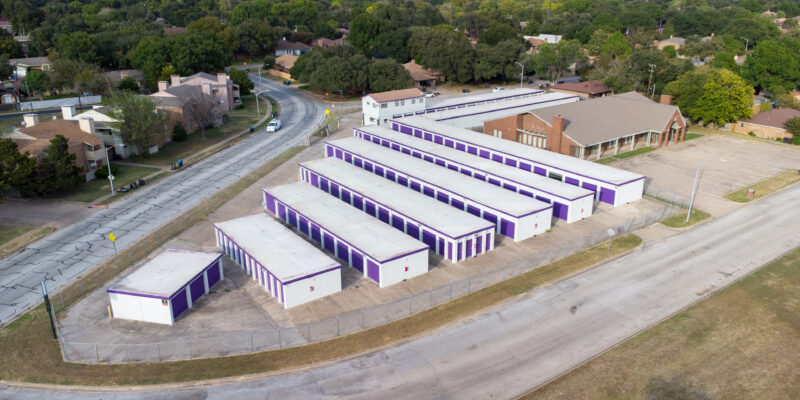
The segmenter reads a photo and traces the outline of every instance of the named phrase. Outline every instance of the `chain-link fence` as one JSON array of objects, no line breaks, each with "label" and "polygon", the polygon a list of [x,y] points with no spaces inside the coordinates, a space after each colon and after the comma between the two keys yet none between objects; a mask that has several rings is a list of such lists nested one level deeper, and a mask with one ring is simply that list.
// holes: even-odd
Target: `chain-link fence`
[{"label": "chain-link fence", "polygon": [[[290,327],[261,331],[231,333],[209,338],[196,338],[147,343],[110,343],[61,341],[64,358],[72,362],[103,363],[148,362],[170,360],[178,360],[239,354],[287,348],[325,340],[382,325],[411,315],[545,265],[611,239],[608,230],[613,229],[615,237],[643,228],[680,212],[687,199],[674,197],[675,200],[645,212],[616,226],[602,228],[569,241],[557,247],[541,250],[530,257],[470,276],[433,289],[385,304],[343,313],[331,318]],[[657,195],[664,195],[672,199],[666,191],[660,191],[650,188]]]}]

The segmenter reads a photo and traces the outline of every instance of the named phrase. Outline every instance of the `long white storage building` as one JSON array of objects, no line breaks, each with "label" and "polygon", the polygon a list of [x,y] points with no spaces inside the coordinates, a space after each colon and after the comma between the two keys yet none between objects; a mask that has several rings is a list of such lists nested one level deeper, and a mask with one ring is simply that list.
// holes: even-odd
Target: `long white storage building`
[{"label": "long white storage building", "polygon": [[221,258],[222,254],[169,249],[159,254],[132,273],[107,289],[114,317],[117,318],[172,325],[181,314],[192,307],[201,296],[209,292],[210,288],[224,277]]},{"label": "long white storage building", "polygon": [[325,248],[379,284],[382,288],[428,272],[428,245],[416,240],[322,191],[304,182],[297,182],[290,184],[263,189],[265,207],[274,214],[321,244]]},{"label": "long white storage building", "polygon": [[527,88],[509,88],[509,89],[465,96],[456,96],[443,100],[433,99],[428,105],[425,113],[462,108],[472,107],[483,104],[509,101],[544,94],[543,90]]},{"label": "long white storage building", "polygon": [[591,216],[594,196],[594,192],[587,189],[557,181],[476,156],[382,127],[354,127],[355,136],[455,171],[495,185],[553,205],[553,217],[559,218],[571,223]]},{"label": "long white storage building", "polygon": [[326,142],[326,156],[338,158],[405,186],[416,191],[491,222],[496,225],[496,232],[518,241],[526,239],[545,232],[551,227],[553,206],[523,195],[513,193],[488,183],[482,182],[446,168],[435,168],[429,163],[355,137]]},{"label": "long white storage building", "polygon": [[435,121],[439,121],[455,127],[466,128],[473,128],[482,127],[484,121],[497,119],[536,109],[576,102],[580,100],[580,96],[554,92],[549,93],[542,93],[530,96],[506,99],[501,101],[486,102],[460,107],[444,109],[440,108],[436,111],[426,110],[424,117]]},{"label": "long white storage building", "polygon": [[299,164],[301,179],[329,193],[339,199],[428,245],[432,250],[453,262],[459,261],[492,250],[494,246],[495,224],[449,206],[408,188],[396,184],[362,169],[338,159],[330,157]]},{"label": "long white storage building", "polygon": [[471,131],[421,117],[417,116],[393,120],[390,125],[393,130],[501,163],[555,179],[594,191],[596,200],[617,206],[623,205],[641,199],[644,188],[645,176],[631,172],[557,153]]},{"label": "long white storage building", "polygon": [[282,224],[264,213],[261,213],[214,224],[217,245],[287,309],[341,291],[341,264],[330,258],[314,246],[301,238]]}]

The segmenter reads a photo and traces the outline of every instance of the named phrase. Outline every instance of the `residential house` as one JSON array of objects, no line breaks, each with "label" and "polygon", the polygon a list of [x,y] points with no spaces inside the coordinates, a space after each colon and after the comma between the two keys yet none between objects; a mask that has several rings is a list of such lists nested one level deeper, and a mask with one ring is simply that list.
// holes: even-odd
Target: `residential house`
[{"label": "residential house", "polygon": [[537,52],[542,44],[546,43],[546,41],[532,36],[523,36],[524,40],[527,42],[530,47],[527,51],[528,55],[529,54]]},{"label": "residential house", "polygon": [[0,85],[0,104],[9,104],[13,105],[19,101],[16,91],[13,88],[13,86],[10,88],[4,85]]},{"label": "residential house", "polygon": [[411,88],[370,94],[362,97],[363,125],[383,125],[387,123],[388,119],[400,117],[406,115],[413,115],[417,113],[425,111],[425,98],[423,93],[418,88]]},{"label": "residential house", "polygon": [[291,69],[294,65],[298,57],[298,56],[291,54],[285,54],[280,56],[275,59],[275,65],[267,71],[270,75],[279,77],[287,80],[291,80]]},{"label": "residential house", "polygon": [[792,138],[792,134],[786,130],[785,124],[789,119],[797,117],[800,118],[800,110],[789,108],[778,108],[768,111],[760,112],[748,119],[741,120],[734,123],[730,124],[730,130],[737,133],[748,134],[751,132],[758,137],[773,140],[787,138]]},{"label": "residential house", "polygon": [[94,171],[106,165],[106,155],[103,143],[98,137],[91,133],[93,129],[93,121],[88,119],[80,120],[78,124],[68,121],[55,119],[50,121],[40,122],[37,114],[24,114],[25,127],[19,129],[6,136],[16,142],[21,153],[28,152],[40,161],[44,158],[51,139],[58,135],[62,135],[67,139],[69,152],[76,156],[75,164],[81,168],[87,181],[94,180]]},{"label": "residential house", "polygon": [[616,154],[625,146],[632,150],[637,146],[651,145],[664,146],[672,142],[682,141],[685,137],[686,123],[677,106],[670,105],[671,97],[663,95],[659,104],[635,92],[619,94],[536,109],[510,116],[484,122],[483,132],[489,135],[564,154],[586,159],[592,156],[599,158],[609,150]]},{"label": "residential house", "polygon": [[534,39],[538,39],[544,42],[545,43],[551,44],[555,44],[561,41],[563,37],[562,35],[546,34],[539,34],[541,35],[531,36],[523,36],[523,40],[528,40],[532,38]]},{"label": "residential house", "polygon": [[[138,154],[138,148],[125,142],[118,129],[113,125],[117,120],[111,116],[112,107],[98,105],[87,111],[77,114],[75,106],[61,106],[62,118],[67,121],[71,121],[80,124],[82,120],[93,120],[92,130],[88,131],[98,137],[106,147],[114,147],[109,149],[109,154],[124,159]],[[169,135],[165,135],[164,139],[149,150],[152,154],[157,151],[159,147],[164,145],[169,140]]]},{"label": "residential house", "polygon": [[202,72],[186,77],[181,77],[177,75],[172,75],[169,83],[163,81],[158,83],[159,92],[154,93],[150,96],[161,96],[172,97],[181,93],[178,92],[175,94],[164,92],[166,89],[184,86],[193,86],[201,88],[202,92],[211,95],[218,97],[221,111],[226,112],[231,110],[241,101],[240,96],[239,87],[224,73],[220,73],[213,75]]},{"label": "residential house", "polygon": [[311,47],[303,43],[299,42],[289,42],[284,39],[280,39],[277,44],[275,52],[276,57],[286,54],[290,54],[298,56],[303,54],[311,50]]},{"label": "residential house", "polygon": [[28,71],[35,70],[47,71],[52,68],[52,64],[47,57],[30,57],[28,58],[18,58],[10,59],[9,62],[14,68],[14,72],[12,74],[18,79],[24,78]]},{"label": "residential house", "polygon": [[136,69],[127,69],[125,70],[117,70],[104,72],[103,75],[111,80],[116,83],[126,78],[130,78],[134,80],[138,83],[143,80],[143,71]]},{"label": "residential house", "polygon": [[611,90],[600,81],[598,80],[590,80],[592,81],[578,82],[569,82],[561,83],[551,86],[550,90],[557,92],[577,95],[584,99],[602,97],[611,94]]},{"label": "residential house", "polygon": [[22,49],[23,54],[27,56],[28,52],[29,35],[16,35],[15,37],[14,35],[14,40],[19,43]]},{"label": "residential house", "polygon": [[673,46],[676,51],[682,46],[686,45],[686,39],[681,37],[674,36],[670,36],[670,38],[659,41],[655,41],[654,43],[658,50],[662,51],[665,47],[669,46]]},{"label": "residential house", "polygon": [[311,41],[311,47],[324,48],[339,46],[343,46],[343,39],[341,38],[332,40],[327,38],[318,38]]},{"label": "residential house", "polygon": [[13,35],[14,34],[14,30],[13,25],[10,20],[4,17],[0,17],[0,29],[4,30],[8,33]]},{"label": "residential house", "polygon": [[167,82],[159,81],[159,91],[150,95],[156,104],[156,108],[167,113],[168,125],[165,129],[170,131],[177,124],[181,124],[188,133],[192,133],[198,129],[190,115],[189,101],[193,98],[197,98],[203,93],[203,89],[197,86],[187,85],[175,87],[169,87]]},{"label": "residential house", "polygon": [[434,89],[436,88],[437,84],[444,81],[443,77],[436,71],[429,69],[417,64],[413,59],[409,62],[402,65],[408,71],[415,83],[416,87],[421,89],[426,87]]}]

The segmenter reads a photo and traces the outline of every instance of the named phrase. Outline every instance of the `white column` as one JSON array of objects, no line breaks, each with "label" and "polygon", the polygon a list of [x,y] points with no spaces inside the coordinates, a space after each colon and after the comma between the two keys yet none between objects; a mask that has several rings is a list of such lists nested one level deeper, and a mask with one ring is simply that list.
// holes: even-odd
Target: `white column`
[{"label": "white column", "polygon": [[618,138],[616,139],[615,140],[615,146],[614,155],[617,155],[619,151],[619,138]]},{"label": "white column", "polygon": [[223,265],[222,260],[221,258],[218,263],[219,266],[220,280],[224,279]]},{"label": "white column", "polygon": [[207,271],[204,271],[203,276],[205,293],[207,294],[209,291],[209,284],[208,280]]},{"label": "white column", "polygon": [[635,140],[636,135],[632,135],[630,138],[631,142],[630,149],[631,151],[634,150]]},{"label": "white column", "polygon": [[188,306],[189,309],[191,309],[193,305],[192,303],[191,296],[191,289],[190,285],[187,285],[186,288],[186,294]]}]

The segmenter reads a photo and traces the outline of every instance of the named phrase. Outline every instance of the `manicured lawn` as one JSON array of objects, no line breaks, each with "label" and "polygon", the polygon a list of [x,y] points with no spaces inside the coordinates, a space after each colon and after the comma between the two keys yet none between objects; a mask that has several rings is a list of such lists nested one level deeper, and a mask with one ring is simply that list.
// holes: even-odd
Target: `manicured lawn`
[{"label": "manicured lawn", "polygon": [[657,149],[653,147],[643,147],[631,151],[620,153],[616,155],[593,161],[600,164],[608,164],[613,162],[617,160],[632,157],[641,154],[648,153]]},{"label": "manicured lawn", "polygon": [[800,247],[779,259],[697,304],[657,325],[527,396],[523,399],[781,399],[797,399],[800,392],[800,284]]},{"label": "manicured lawn", "polygon": [[0,331],[0,370],[6,380],[44,383],[98,385],[134,385],[199,380],[300,367],[360,353],[415,336],[468,316],[485,308],[529,291],[534,288],[579,272],[607,259],[627,252],[641,244],[641,239],[634,235],[626,235],[613,240],[609,252],[607,244],[601,244],[516,277],[482,289],[430,309],[391,323],[337,338],[304,346],[244,355],[158,363],[139,363],[124,365],[102,365],[63,363],[58,345],[50,335],[48,317],[41,305]]},{"label": "manicured lawn", "polygon": [[[756,199],[767,195],[800,181],[800,171],[796,170],[790,170],[776,176],[733,192],[724,197],[730,200],[741,203],[746,203]],[[748,199],[746,195],[748,189],[752,189],[755,191],[753,199]]]},{"label": "manicured lawn", "polygon": [[686,134],[685,141],[686,141],[702,137],[704,136],[704,134],[691,132]]},{"label": "manicured lawn", "polygon": [[[200,130],[188,135],[187,141],[179,142],[171,142],[160,148],[157,154],[130,158],[130,162],[166,167],[180,159],[186,162],[187,158],[248,128],[258,121],[256,100],[254,95],[246,95],[242,97],[243,108],[234,110],[226,113],[229,118],[229,122],[219,127],[214,127],[206,130],[206,136],[203,140]],[[263,96],[259,99],[262,117],[267,109],[268,100]]]},{"label": "manicured lawn", "polygon": [[[110,194],[110,185],[107,178],[103,179],[98,178],[85,183],[80,186],[73,192],[59,198],[63,200],[89,203],[107,194]],[[115,175],[114,186],[116,190],[148,175],[159,170],[156,168],[133,166],[117,165],[118,171]]]},{"label": "manicured lawn", "polygon": [[22,225],[0,225],[0,246],[24,234],[34,228],[32,226]]},{"label": "manicured lawn", "polygon": [[693,207],[691,215],[688,222],[686,222],[686,218],[688,210],[682,212],[674,216],[665,219],[660,222],[664,225],[675,228],[683,228],[688,227],[697,223],[706,220],[712,216],[708,213]]},{"label": "manicured lawn", "polygon": [[613,162],[618,160],[618,159],[612,156],[613,157],[608,157],[593,161],[596,163],[601,164],[609,164]]}]

